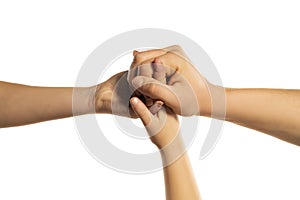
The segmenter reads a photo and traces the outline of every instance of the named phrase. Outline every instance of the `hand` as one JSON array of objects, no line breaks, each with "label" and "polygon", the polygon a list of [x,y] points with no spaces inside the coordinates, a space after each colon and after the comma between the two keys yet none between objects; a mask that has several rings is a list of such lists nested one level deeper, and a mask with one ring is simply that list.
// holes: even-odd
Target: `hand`
[{"label": "hand", "polygon": [[164,108],[158,111],[158,113],[154,115],[150,112],[146,106],[139,98],[135,97],[134,97],[130,99],[131,106],[135,112],[137,116],[141,119],[149,135],[152,142],[160,149],[164,148],[165,147],[174,141],[179,132],[179,122],[176,114],[170,109],[164,106]]},{"label": "hand", "polygon": [[95,111],[98,113],[106,113],[123,116],[129,117],[136,118],[136,116],[132,109],[130,107],[129,101],[131,97],[132,93],[132,91],[129,86],[127,80],[127,71],[125,71],[117,74],[113,76],[104,82],[96,86],[96,91],[94,95],[94,99]]},{"label": "hand", "polygon": [[[135,57],[128,75],[128,82],[141,93],[153,99],[159,99],[161,100],[178,114],[186,116],[197,115],[205,115],[207,116],[211,114],[211,99],[210,92],[215,91],[217,87],[208,82],[189,61],[184,52],[180,46],[172,46],[162,49],[153,50],[142,52],[134,52]],[[164,79],[163,75],[165,75],[167,79],[167,86],[159,82]]]},{"label": "hand", "polygon": [[147,108],[145,104],[136,97],[132,97],[130,101],[131,105],[133,109],[137,115],[142,121],[153,143],[159,148],[162,160],[163,168],[164,172],[165,186],[166,200],[180,200],[182,199],[197,200],[201,199],[198,189],[189,160],[185,146],[183,141],[179,132],[179,124],[178,119],[175,113],[170,109],[165,106],[154,116]]}]

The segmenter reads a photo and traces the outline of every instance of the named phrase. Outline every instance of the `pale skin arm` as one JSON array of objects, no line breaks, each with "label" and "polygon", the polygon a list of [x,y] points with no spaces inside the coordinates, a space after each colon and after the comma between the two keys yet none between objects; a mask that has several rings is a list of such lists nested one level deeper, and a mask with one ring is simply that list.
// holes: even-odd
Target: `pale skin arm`
[{"label": "pale skin arm", "polygon": [[[140,118],[146,127],[148,133],[151,137],[152,142],[159,148],[161,153],[162,161],[164,165],[163,172],[164,170],[165,190],[167,200],[197,200],[201,199],[198,189],[190,163],[187,152],[185,150],[181,136],[179,132],[179,124],[178,119],[174,112],[167,108],[159,111],[156,115],[152,115],[144,103],[137,98],[133,97],[130,102],[133,109]],[[172,143],[172,149],[167,147]],[[157,133],[154,129],[159,130]]]},{"label": "pale skin arm", "polygon": [[[300,146],[300,90],[270,89],[237,89],[220,87],[212,84],[205,79],[188,60],[183,51],[179,46],[172,46],[165,49],[152,50],[144,52],[135,52],[135,57],[132,68],[149,63],[160,63],[161,65],[168,66],[166,69],[172,72],[166,76],[170,79],[175,71],[187,80],[188,84],[178,79],[176,85],[162,85],[153,77],[137,76],[131,75],[131,80],[133,85],[142,78],[144,86],[135,85],[141,93],[155,99],[160,99],[168,106],[174,110],[177,114],[186,115],[198,115],[222,119],[253,129],[263,132],[272,136],[296,145]],[[217,107],[218,97],[223,94],[225,101],[225,107],[226,115],[224,116],[223,112],[218,112],[218,108],[212,113],[212,106]],[[189,85],[196,95],[194,103],[184,99],[191,99],[185,90],[181,90],[181,88],[189,88],[185,85]],[[176,98],[170,98],[174,93],[179,96],[181,93],[185,94],[180,103],[173,101]],[[214,105],[212,103],[212,96],[215,97]],[[184,113],[179,111],[189,111]],[[196,112],[190,112],[189,109]],[[193,104],[194,108],[190,109]]]},{"label": "pale skin arm", "polygon": [[[128,94],[130,93],[128,84],[126,80],[127,72],[122,72],[113,76],[106,81],[98,85],[90,87],[75,88],[69,87],[41,87],[29,86],[12,83],[2,82],[0,80],[0,128],[25,125],[44,121],[57,119],[92,113],[112,113],[111,107],[113,101],[116,106],[113,114],[126,116],[130,117],[134,117],[133,111],[128,106],[129,99],[122,98],[122,95],[127,92],[125,88],[128,88]],[[76,89],[76,113],[73,112],[73,94]],[[122,89],[122,93],[117,93],[112,100],[113,91],[117,91]],[[118,87],[116,85],[124,87],[124,88]]]},{"label": "pale skin arm", "polygon": [[[184,153],[182,156],[173,163],[163,168],[164,173],[165,187],[166,199],[169,200],[182,200],[186,199],[193,200],[199,200],[201,199],[197,186],[194,176],[192,168],[190,164],[189,158],[187,153]],[[168,159],[168,155],[165,154],[167,153],[161,152],[163,162],[164,162]]]}]

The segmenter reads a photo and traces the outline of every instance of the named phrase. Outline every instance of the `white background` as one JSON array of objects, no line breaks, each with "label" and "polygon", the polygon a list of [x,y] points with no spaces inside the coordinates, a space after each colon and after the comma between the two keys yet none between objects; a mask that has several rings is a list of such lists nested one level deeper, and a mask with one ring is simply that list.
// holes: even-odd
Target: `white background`
[{"label": "white background", "polygon": [[[233,0],[225,1],[182,1],[178,4],[174,1],[106,1],[102,3],[98,1],[52,1],[46,4],[39,1],[12,1],[0,1],[0,80],[33,85],[50,86],[73,86],[79,70],[86,57],[100,44],[114,35],[137,28],[161,28],[173,30],[189,37],[201,45],[210,56],[217,67],[226,87],[235,87],[300,88],[299,74],[300,32],[300,6],[298,1],[285,0],[277,1],[256,0],[250,1]],[[118,173],[103,166],[93,159],[82,146],[75,129],[73,119],[69,118],[16,128],[0,129],[0,199],[6,200],[27,199],[114,199],[164,199],[163,172],[138,176]],[[252,130],[225,122],[222,136],[215,150],[204,160],[198,160],[200,150],[205,130],[199,130],[198,137],[189,152],[202,197],[206,200],[225,199],[248,199],[299,200],[300,170],[300,154],[299,147],[286,143]],[[203,123],[209,123],[209,119],[200,118]],[[99,123],[109,119],[104,116]],[[130,63],[125,62],[123,67],[128,67]]]}]

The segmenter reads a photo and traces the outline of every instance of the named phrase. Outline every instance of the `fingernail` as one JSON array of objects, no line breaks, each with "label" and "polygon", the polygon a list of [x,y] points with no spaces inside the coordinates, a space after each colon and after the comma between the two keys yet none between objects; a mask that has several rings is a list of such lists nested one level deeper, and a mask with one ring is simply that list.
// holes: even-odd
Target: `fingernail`
[{"label": "fingernail", "polygon": [[138,99],[136,97],[132,97],[134,98],[131,98],[131,102],[134,106],[135,105],[138,103]]},{"label": "fingernail", "polygon": [[141,77],[137,77],[132,80],[132,85],[138,88],[139,86],[140,88],[143,84],[143,78]]},{"label": "fingernail", "polygon": [[164,102],[159,100],[158,100],[154,103],[161,105],[159,106],[163,106]]}]

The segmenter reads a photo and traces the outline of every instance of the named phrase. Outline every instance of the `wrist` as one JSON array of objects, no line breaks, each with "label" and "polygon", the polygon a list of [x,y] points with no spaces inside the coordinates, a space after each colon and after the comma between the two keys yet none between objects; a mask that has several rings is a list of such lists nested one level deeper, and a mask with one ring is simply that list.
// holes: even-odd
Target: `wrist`
[{"label": "wrist", "polygon": [[203,98],[198,98],[199,102],[199,106],[200,110],[199,115],[202,116],[210,117],[215,118],[219,118],[221,119],[225,117],[226,109],[226,103],[227,89],[221,86],[215,85],[207,82],[206,87],[206,95],[199,92],[202,97]]},{"label": "wrist", "polygon": [[72,99],[73,103],[73,115],[79,115],[90,114],[95,112],[95,108],[94,104],[95,100],[95,95],[96,87],[94,86],[92,87],[79,87],[73,88],[73,95]]},{"label": "wrist", "polygon": [[235,123],[242,124],[241,119],[242,119],[240,114],[245,112],[245,110],[250,109],[247,111],[248,115],[251,111],[251,107],[250,107],[245,104],[251,97],[249,91],[246,92],[246,94],[243,94],[243,91],[247,91],[245,89],[233,88],[226,88],[226,121],[234,122]]},{"label": "wrist", "polygon": [[181,144],[181,136],[179,132],[179,127],[168,127],[166,131],[161,132],[156,135],[155,135],[150,138],[153,144],[155,144],[159,150],[163,151],[163,149],[168,149],[170,145],[171,146],[175,146],[179,147]]},{"label": "wrist", "polygon": [[165,166],[175,161],[183,155],[186,151],[186,149],[184,143],[180,134],[178,134],[173,140],[173,141],[169,143],[162,148],[159,148],[162,159],[164,166]]}]

